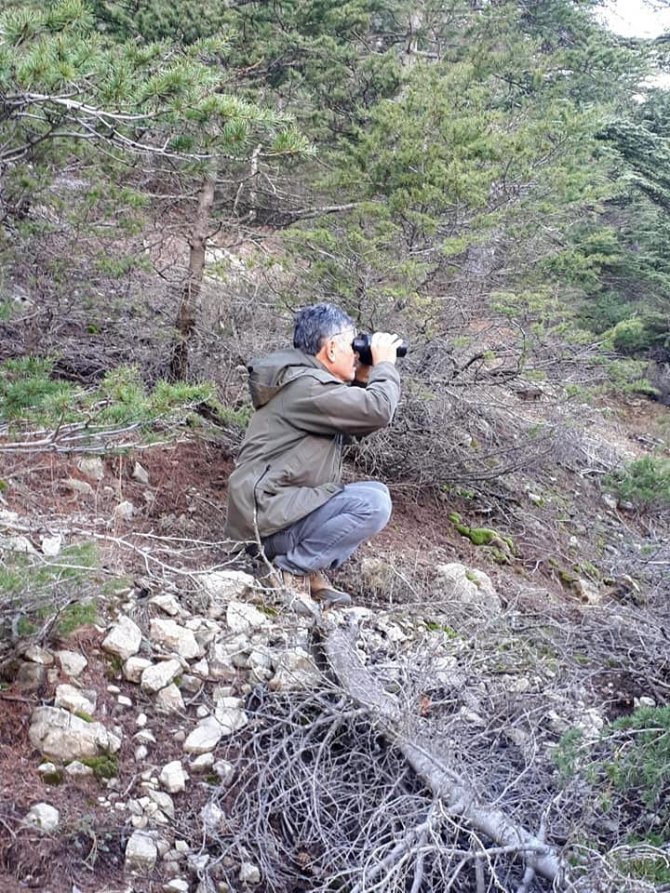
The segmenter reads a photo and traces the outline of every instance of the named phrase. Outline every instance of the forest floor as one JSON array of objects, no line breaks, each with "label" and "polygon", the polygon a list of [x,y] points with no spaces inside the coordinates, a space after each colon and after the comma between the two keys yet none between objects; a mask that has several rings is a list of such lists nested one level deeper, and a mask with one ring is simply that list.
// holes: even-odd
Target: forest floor
[{"label": "forest floor", "polygon": [[[337,582],[351,590],[356,603],[377,615],[420,624],[423,633],[447,621],[452,635],[467,643],[468,661],[458,658],[478,696],[464,695],[460,713],[472,722],[458,727],[462,750],[486,793],[486,772],[476,762],[498,750],[503,729],[532,715],[533,738],[509,734],[529,765],[542,765],[542,780],[527,790],[531,799],[555,772],[546,759],[565,731],[596,714],[599,725],[630,714],[641,702],[660,706],[670,701],[670,633],[667,613],[669,558],[666,528],[660,519],[602,499],[598,484],[557,466],[537,494],[538,480],[526,481],[519,473],[497,500],[475,500],[466,490],[421,498],[413,488],[393,487],[394,512],[389,526],[340,573]],[[127,813],[110,802],[109,789],[117,799],[130,796],[161,765],[180,758],[184,731],[204,702],[195,694],[180,711],[164,713],[111,663],[100,645],[114,616],[131,600],[135,619],[151,621],[147,597],[170,591],[193,610],[200,575],[223,569],[251,570],[244,560],[229,557],[223,535],[227,481],[233,462],[231,448],[209,436],[189,435],[167,444],[106,453],[95,475],[81,465],[81,455],[15,449],[3,453],[0,499],[0,544],[5,568],[11,568],[18,536],[28,542],[21,562],[44,564],[44,539],[60,538],[60,549],[94,543],[95,556],[83,578],[54,584],[54,598],[63,598],[66,607],[89,596],[96,602],[95,613],[65,635],[52,625],[27,637],[54,652],[60,647],[83,654],[89,663],[77,685],[97,693],[97,714],[112,719],[123,738],[113,786],[92,776],[53,786],[38,769],[42,760],[28,737],[31,715],[38,705],[51,704],[66,675],[54,670],[31,686],[15,681],[6,661],[0,697],[0,891],[35,889],[57,893],[115,891],[283,889],[244,878],[237,863],[210,888],[196,859],[183,868],[182,887],[169,885],[174,874],[157,868],[135,879],[124,873],[124,850],[132,830]],[[667,416],[667,407],[636,399],[614,413],[599,414],[599,437],[632,457],[643,453],[647,435]],[[483,605],[458,606],[440,583],[439,567],[456,563],[489,575],[501,603],[504,622],[497,627]],[[207,840],[198,831],[202,809],[213,797],[210,776],[176,795],[176,812],[167,820],[171,840],[184,839],[191,855],[207,852]],[[447,517],[455,511],[472,526],[490,528],[513,544],[501,559],[500,550],[472,543]],[[60,830],[44,836],[23,821],[30,808],[41,801],[56,806],[61,816]],[[132,745],[138,710],[147,715],[157,742],[141,766]],[[559,850],[574,834],[582,803],[554,834]],[[232,692],[248,699],[254,695],[247,679],[230,679]],[[518,680],[498,701],[492,694],[501,675]],[[486,658],[492,642],[506,642],[493,666]],[[519,786],[513,810],[524,812],[524,785]],[[286,882],[285,890],[317,889],[317,884]],[[533,639],[533,626],[543,631],[545,653]],[[133,708],[119,711],[118,696],[127,696]],[[482,751],[483,729],[494,737]],[[619,889],[653,889],[644,882]],[[226,747],[226,759],[243,746]],[[552,670],[539,654],[551,654]],[[422,715],[432,711],[424,695]],[[517,632],[519,617],[528,628]],[[62,567],[76,559],[61,557]]]}]

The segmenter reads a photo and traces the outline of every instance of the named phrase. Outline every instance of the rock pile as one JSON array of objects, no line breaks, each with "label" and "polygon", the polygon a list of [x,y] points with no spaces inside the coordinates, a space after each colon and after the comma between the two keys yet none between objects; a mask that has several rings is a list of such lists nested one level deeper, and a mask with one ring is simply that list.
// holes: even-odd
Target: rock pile
[{"label": "rock pile", "polygon": [[[191,889],[187,877],[202,867],[186,841],[174,838],[175,799],[186,790],[191,778],[205,775],[217,777],[224,787],[232,782],[235,770],[231,763],[214,757],[219,742],[243,729],[249,722],[243,699],[260,682],[282,691],[316,685],[321,676],[309,652],[309,629],[306,621],[292,617],[290,623],[262,605],[252,576],[232,571],[212,574],[203,579],[204,607],[201,613],[191,613],[171,592],[158,595],[149,600],[150,618],[143,624],[131,616],[136,606],[130,601],[106,630],[101,647],[122,679],[138,688],[137,700],[113,683],[107,686],[106,696],[112,695],[115,705],[98,716],[98,692],[80,682],[88,663],[84,656],[72,651],[51,652],[36,647],[24,655],[25,664],[38,669],[39,680],[55,684],[53,705],[36,707],[30,718],[29,740],[45,759],[38,769],[43,778],[65,781],[96,772],[100,761],[113,768],[125,739],[137,764],[137,783],[122,796],[116,778],[108,778],[106,795],[98,798],[99,805],[119,815],[130,831],[125,849],[126,872],[145,874],[161,865],[161,875],[169,879],[163,890],[177,892]],[[151,757],[158,747],[160,733],[148,716],[169,713],[180,722],[180,730],[172,737],[181,744],[182,756],[160,766]],[[47,803],[36,803],[23,820],[42,833],[53,833],[59,826],[59,812]],[[249,861],[239,866],[240,881],[248,888],[261,884],[261,871]],[[218,807],[210,803],[200,816],[204,828],[213,828],[223,819],[213,814]],[[149,697],[155,710],[136,708]],[[69,681],[56,684],[64,675]]]}]

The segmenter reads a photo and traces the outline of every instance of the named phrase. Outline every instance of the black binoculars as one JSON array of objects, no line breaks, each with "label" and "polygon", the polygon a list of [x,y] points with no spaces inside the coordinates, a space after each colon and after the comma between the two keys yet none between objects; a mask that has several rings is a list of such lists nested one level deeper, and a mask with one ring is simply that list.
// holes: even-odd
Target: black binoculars
[{"label": "black binoculars", "polygon": [[[360,361],[363,365],[373,365],[373,360],[371,350],[372,334],[363,333],[356,336],[352,343],[352,350],[359,355]],[[397,357],[405,357],[408,351],[408,342],[402,341],[396,350]]]}]

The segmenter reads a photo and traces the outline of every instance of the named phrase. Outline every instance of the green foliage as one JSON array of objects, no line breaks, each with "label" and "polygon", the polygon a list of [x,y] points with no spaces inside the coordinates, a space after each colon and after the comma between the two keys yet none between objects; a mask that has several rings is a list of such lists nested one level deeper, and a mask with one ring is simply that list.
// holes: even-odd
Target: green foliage
[{"label": "green foliage", "polygon": [[151,392],[147,391],[136,367],[120,367],[109,372],[95,390],[85,390],[52,378],[53,361],[34,358],[7,361],[0,366],[0,403],[5,421],[49,425],[80,420],[83,416],[89,419],[93,434],[96,429],[127,424],[150,425],[157,421],[174,423],[184,419],[193,406],[214,401],[214,386],[210,383],[192,384],[159,382]]},{"label": "green foliage", "polygon": [[0,645],[10,626],[14,624],[14,634],[28,635],[43,627],[52,627],[52,632],[65,637],[81,626],[95,622],[97,615],[98,557],[94,543],[84,543],[64,548],[57,558],[52,559],[5,550],[0,557]]},{"label": "green foliage", "polygon": [[561,779],[564,784],[574,777],[582,762],[585,751],[588,751],[588,747],[585,743],[583,734],[579,729],[573,728],[564,733],[561,737],[555,750],[552,755],[552,759],[558,770]]},{"label": "green foliage", "polygon": [[[628,833],[627,842],[631,850],[621,848],[617,853],[617,866],[626,876],[661,882],[670,878],[668,859],[660,852],[670,833],[670,802],[666,794],[670,788],[670,706],[640,708],[628,716],[621,717],[603,729],[599,741],[587,741],[579,729],[570,729],[562,737],[554,753],[553,758],[564,784],[569,785],[574,780],[594,793],[594,803],[597,814],[609,813]],[[610,849],[606,834],[598,821],[598,829],[603,835],[603,847]]]},{"label": "green foliage", "polygon": [[80,762],[92,769],[95,777],[100,780],[106,780],[118,777],[119,767],[117,755],[107,754],[103,754],[98,756],[82,758]]},{"label": "green foliage", "polygon": [[670,460],[660,457],[646,456],[641,459],[633,461],[617,472],[607,476],[604,480],[605,486],[617,494],[620,498],[644,507],[656,506],[665,508],[670,507]]},{"label": "green foliage", "polygon": [[72,603],[67,605],[60,614],[57,625],[57,631],[59,635],[66,638],[79,628],[97,623],[99,618],[98,611],[98,606],[93,598],[92,600]]},{"label": "green foliage", "polygon": [[[631,841],[632,846],[639,843],[648,845],[639,849],[632,849],[629,853],[625,851],[617,854],[615,860],[618,869],[626,876],[643,880],[655,885],[655,889],[661,890],[666,889],[670,881],[670,858],[661,852],[666,842],[666,838],[651,833],[648,838],[641,840],[635,839]],[[649,849],[649,845],[654,847],[657,849]]]},{"label": "green foliage", "polygon": [[670,347],[670,326],[667,320],[657,315],[646,315],[641,318],[635,317],[622,320],[613,327],[610,336],[613,347],[622,354],[632,356],[643,354],[661,344],[664,348]]},{"label": "green foliage", "polygon": [[514,544],[511,538],[493,529],[487,528],[475,528],[463,523],[458,513],[453,513],[449,515],[449,519],[454,525],[460,534],[467,538],[476,546],[494,546],[506,553],[514,554]]},{"label": "green foliage", "polygon": [[606,737],[613,743],[611,760],[606,766],[606,774],[617,790],[629,795],[633,793],[649,810],[659,810],[665,830],[670,832],[670,804],[665,795],[670,785],[670,707],[640,708],[629,716],[622,717],[614,722],[608,730]]},{"label": "green foliage", "polygon": [[65,414],[77,395],[76,390],[68,383],[51,379],[50,374],[53,363],[47,360],[32,357],[5,361],[0,367],[0,411],[4,420],[14,420],[27,417],[49,417],[56,421]]},{"label": "green foliage", "polygon": [[611,337],[614,348],[621,353],[629,355],[634,355],[648,348],[650,345],[649,337],[643,322],[637,318],[627,319],[618,322],[612,331]]}]

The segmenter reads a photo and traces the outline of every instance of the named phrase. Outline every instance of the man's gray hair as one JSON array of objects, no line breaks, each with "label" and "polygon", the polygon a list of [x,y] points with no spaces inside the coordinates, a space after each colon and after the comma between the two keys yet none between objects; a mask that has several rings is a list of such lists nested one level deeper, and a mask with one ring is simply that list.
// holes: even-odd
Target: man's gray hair
[{"label": "man's gray hair", "polygon": [[326,302],[301,309],[295,316],[293,345],[307,354],[316,355],[323,345],[324,341],[350,328],[355,328],[355,324],[352,318],[339,308]]}]

